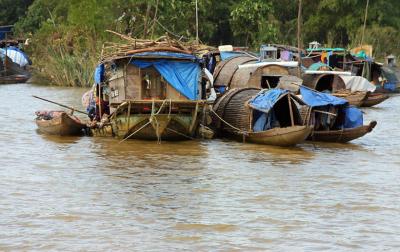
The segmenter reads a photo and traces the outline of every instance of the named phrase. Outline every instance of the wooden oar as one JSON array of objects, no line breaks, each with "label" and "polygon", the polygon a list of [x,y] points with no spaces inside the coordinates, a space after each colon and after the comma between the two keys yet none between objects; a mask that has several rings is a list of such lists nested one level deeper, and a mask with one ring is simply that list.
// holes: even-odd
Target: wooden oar
[{"label": "wooden oar", "polygon": [[66,105],[61,104],[47,99],[43,98],[33,95],[32,95],[33,97],[47,102],[52,103],[57,105],[71,110],[74,111],[87,115],[88,115],[88,113],[83,111],[78,110],[72,107],[70,107]]}]

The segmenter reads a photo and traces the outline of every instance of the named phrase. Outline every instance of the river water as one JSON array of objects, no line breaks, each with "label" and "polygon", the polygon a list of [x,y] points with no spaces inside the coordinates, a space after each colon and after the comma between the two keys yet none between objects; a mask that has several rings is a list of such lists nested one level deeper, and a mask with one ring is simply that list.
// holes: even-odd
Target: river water
[{"label": "river water", "polygon": [[81,108],[80,97],[85,90],[21,84],[0,85],[0,162],[0,251],[62,250],[67,251],[319,251],[398,251],[400,244],[400,137],[399,117],[400,96],[391,98],[375,108],[365,109],[365,122],[374,119],[379,123],[373,132],[350,144],[319,144],[305,143],[293,148],[282,148],[217,140],[158,144],[154,142],[128,141],[120,144],[115,139],[80,137],[51,137],[38,134],[34,120],[34,110],[59,108],[31,97],[37,95]]}]

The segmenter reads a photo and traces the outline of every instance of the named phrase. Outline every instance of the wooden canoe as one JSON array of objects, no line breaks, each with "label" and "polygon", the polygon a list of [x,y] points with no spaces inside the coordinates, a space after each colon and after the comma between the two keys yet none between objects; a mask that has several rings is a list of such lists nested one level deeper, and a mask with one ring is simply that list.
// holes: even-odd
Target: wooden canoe
[{"label": "wooden canoe", "polygon": [[369,125],[366,125],[355,128],[349,129],[338,130],[320,131],[313,131],[309,137],[308,136],[307,140],[313,141],[332,142],[345,143],[361,137],[368,133],[372,131],[377,124],[377,122],[376,121],[372,121]]},{"label": "wooden canoe", "polygon": [[371,107],[381,103],[390,97],[386,94],[380,93],[371,93],[369,94],[368,94],[367,98],[362,102],[361,106],[364,107]]},{"label": "wooden canoe", "polygon": [[0,84],[8,84],[25,83],[29,78],[29,77],[25,75],[11,75],[7,76],[0,76]]},{"label": "wooden canoe", "polygon": [[[225,93],[214,105],[214,113],[217,115],[214,119],[214,126],[220,135],[242,141],[261,144],[280,146],[293,146],[304,141],[312,130],[312,126],[304,125],[297,107],[292,101],[293,94],[288,93],[281,96],[279,106],[280,109],[287,108],[287,111],[281,110],[281,127],[276,127],[261,131],[254,131],[253,126],[253,110],[247,103],[250,99],[259,93],[261,89],[253,88],[243,88],[239,89],[232,89]],[[274,109],[278,108],[278,104],[274,104]],[[293,122],[290,121],[293,116]],[[292,117],[290,114],[292,109]]]},{"label": "wooden canoe", "polygon": [[349,105],[353,105],[357,107],[360,107],[363,103],[364,101],[367,97],[367,92],[360,92],[350,93],[338,92],[336,93],[332,93],[334,96],[345,99],[349,102]]},{"label": "wooden canoe", "polygon": [[312,130],[312,127],[306,126],[291,126],[293,127],[279,128],[274,128],[266,131],[258,132],[250,132],[245,138],[246,141],[254,143],[271,145],[287,147],[288,146],[293,146],[302,142],[309,136]]},{"label": "wooden canoe", "polygon": [[35,120],[38,127],[39,131],[45,134],[53,135],[68,136],[79,135],[83,134],[83,129],[87,126],[77,118],[64,112],[60,112],[55,114],[53,118],[49,120],[41,119],[38,118]]}]

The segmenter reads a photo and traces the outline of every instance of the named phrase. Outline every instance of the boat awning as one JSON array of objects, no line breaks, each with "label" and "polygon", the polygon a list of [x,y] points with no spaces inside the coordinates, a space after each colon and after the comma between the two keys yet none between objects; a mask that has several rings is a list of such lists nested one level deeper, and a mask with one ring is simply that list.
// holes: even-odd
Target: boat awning
[{"label": "boat awning", "polygon": [[298,62],[296,61],[266,61],[262,62],[252,63],[240,65],[239,64],[238,69],[260,67],[272,65],[276,65],[286,67],[293,68],[298,66]]},{"label": "boat awning", "polygon": [[241,56],[246,55],[244,52],[236,51],[220,51],[221,60],[226,60],[233,57]]},{"label": "boat awning", "polygon": [[304,73],[307,74],[320,74],[318,75],[324,74],[341,75],[351,76],[352,73],[351,72],[343,71],[329,71],[313,70],[305,70]]},{"label": "boat awning", "polygon": [[0,54],[5,55],[10,58],[13,62],[23,67],[29,64],[30,64],[30,62],[28,57],[26,54],[16,47],[8,47],[6,48],[0,48]]},{"label": "boat awning", "polygon": [[340,77],[344,82],[346,86],[346,89],[350,89],[352,91],[350,92],[363,91],[368,91],[373,92],[376,90],[376,86],[374,85],[365,78],[360,76],[343,76],[341,75]]},{"label": "boat awning", "polygon": [[249,106],[254,109],[263,112],[268,113],[270,110],[276,103],[280,98],[283,95],[289,92],[288,90],[278,89],[271,89],[267,90],[264,90],[260,91],[257,95],[248,102]]},{"label": "boat awning", "polygon": [[313,107],[332,105],[335,106],[343,105],[347,105],[348,101],[344,99],[336,97],[332,95],[326,93],[318,92],[306,87],[302,86],[300,87],[300,91],[302,98],[302,99],[308,106]]}]

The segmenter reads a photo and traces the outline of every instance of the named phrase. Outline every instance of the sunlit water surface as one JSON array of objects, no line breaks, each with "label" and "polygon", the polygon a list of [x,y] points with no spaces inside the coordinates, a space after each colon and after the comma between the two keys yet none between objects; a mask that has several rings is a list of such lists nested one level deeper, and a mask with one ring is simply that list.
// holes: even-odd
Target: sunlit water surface
[{"label": "sunlit water surface", "polygon": [[34,111],[41,109],[60,109],[53,105],[35,99],[30,95],[37,95],[81,108],[80,99],[85,90],[19,84],[0,86],[0,160],[0,251],[24,250],[105,251],[269,251],[367,251],[400,250],[400,132],[399,115],[400,97],[393,97],[374,108],[364,109],[366,121],[376,119],[379,125],[372,133],[350,144],[320,144],[304,143],[295,148],[281,148],[217,140],[157,144],[153,142],[129,141],[119,144],[116,139],[80,137],[52,137],[38,134],[34,120]]}]

